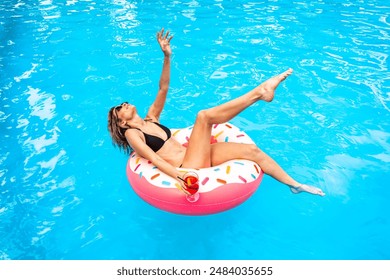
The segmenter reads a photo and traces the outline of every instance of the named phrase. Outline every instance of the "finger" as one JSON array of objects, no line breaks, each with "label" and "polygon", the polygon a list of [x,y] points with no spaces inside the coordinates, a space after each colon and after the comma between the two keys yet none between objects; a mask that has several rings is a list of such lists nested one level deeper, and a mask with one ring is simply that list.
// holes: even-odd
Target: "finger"
[{"label": "finger", "polygon": [[161,30],[157,32],[156,36],[158,41],[160,41],[161,37]]},{"label": "finger", "polygon": [[186,195],[190,195],[190,194],[181,183],[179,184],[180,190],[180,191],[184,192]]},{"label": "finger", "polygon": [[167,39],[168,35],[169,35],[170,31],[168,30],[165,35],[164,38],[165,39]]},{"label": "finger", "polygon": [[160,32],[160,39],[161,39],[164,33],[164,28],[162,28]]},{"label": "finger", "polygon": [[182,188],[182,190],[186,195],[190,195],[190,193],[184,188]]},{"label": "finger", "polygon": [[171,40],[171,39],[175,36],[172,35],[167,41],[168,41],[169,44]]}]

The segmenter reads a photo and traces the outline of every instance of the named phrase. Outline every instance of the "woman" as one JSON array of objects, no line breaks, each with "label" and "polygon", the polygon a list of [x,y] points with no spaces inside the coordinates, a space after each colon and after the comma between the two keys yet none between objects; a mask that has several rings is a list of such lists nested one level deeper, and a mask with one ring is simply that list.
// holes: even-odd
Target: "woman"
[{"label": "woman", "polygon": [[108,116],[108,128],[115,145],[127,152],[133,150],[139,155],[149,160],[163,172],[176,179],[182,184],[182,172],[177,169],[178,167],[189,168],[203,168],[218,165],[226,161],[234,159],[245,159],[254,161],[261,167],[264,172],[289,187],[293,193],[307,192],[312,194],[325,196],[321,189],[299,183],[287,174],[274,160],[253,144],[225,143],[210,143],[212,125],[227,122],[248,107],[258,101],[272,102],[274,96],[274,92],[279,84],[293,73],[291,69],[264,82],[244,95],[219,106],[205,110],[200,111],[197,115],[193,130],[186,148],[172,138],[170,130],[158,122],[165,103],[170,80],[170,61],[171,51],[170,42],[174,36],[169,36],[169,31],[164,34],[164,28],[157,35],[157,40],[164,55],[163,67],[156,99],[148,110],[146,118],[141,118],[134,106],[126,102],[110,109]]}]

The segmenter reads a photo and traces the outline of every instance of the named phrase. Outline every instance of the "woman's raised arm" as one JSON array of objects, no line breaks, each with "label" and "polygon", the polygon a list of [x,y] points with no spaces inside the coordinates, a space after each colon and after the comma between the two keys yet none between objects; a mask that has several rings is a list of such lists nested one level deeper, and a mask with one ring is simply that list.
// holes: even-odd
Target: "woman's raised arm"
[{"label": "woman's raised arm", "polygon": [[150,119],[154,121],[158,121],[165,104],[167,92],[168,92],[170,80],[170,57],[172,53],[170,45],[170,42],[173,36],[169,36],[169,30],[164,35],[164,27],[157,34],[157,40],[164,55],[164,59],[162,72],[159,83],[159,89],[155,100],[149,109],[147,114],[146,119]]}]

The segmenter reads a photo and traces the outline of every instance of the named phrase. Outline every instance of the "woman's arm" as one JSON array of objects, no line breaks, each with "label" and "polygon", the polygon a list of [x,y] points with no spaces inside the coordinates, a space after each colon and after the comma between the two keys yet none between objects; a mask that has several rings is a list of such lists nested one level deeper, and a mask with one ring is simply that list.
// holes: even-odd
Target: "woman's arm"
[{"label": "woman's arm", "polygon": [[149,109],[147,114],[146,119],[150,119],[154,121],[158,121],[161,113],[164,107],[169,86],[170,80],[170,58],[172,51],[171,52],[170,42],[173,36],[168,37],[170,32],[168,30],[164,36],[164,29],[161,29],[161,31],[157,33],[157,40],[164,55],[164,59],[162,72],[159,83],[159,88],[156,99]]},{"label": "woman's arm", "polygon": [[180,184],[181,190],[185,192],[182,188],[182,182],[177,178],[182,176],[182,172],[172,165],[163,159],[149,147],[145,143],[139,136],[137,131],[127,130],[125,134],[127,140],[135,152],[140,156],[150,161],[162,172],[168,175],[177,180]]}]

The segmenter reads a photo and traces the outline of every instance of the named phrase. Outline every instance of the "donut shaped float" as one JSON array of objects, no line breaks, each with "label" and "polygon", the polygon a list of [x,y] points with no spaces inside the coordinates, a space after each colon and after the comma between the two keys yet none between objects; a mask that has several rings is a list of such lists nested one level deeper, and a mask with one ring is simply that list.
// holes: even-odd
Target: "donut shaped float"
[{"label": "donut shaped float", "polygon": [[[232,208],[246,201],[257,189],[260,184],[264,174],[260,167],[254,162],[246,160],[232,160],[219,165],[207,168],[198,169],[178,168],[184,171],[195,171],[199,177],[199,199],[195,202],[188,202],[185,194],[177,188],[179,184],[177,180],[167,175],[161,171],[149,161],[139,156],[133,152],[130,156],[127,164],[126,171],[129,182],[135,192],[146,202],[160,209],[177,214],[192,215],[202,215],[218,213]],[[247,134],[230,123],[213,125],[211,143],[220,142],[233,142],[250,144],[254,143]],[[191,134],[192,127],[188,127],[181,129],[172,129],[172,136],[180,143],[184,146],[188,146],[188,140]]]}]

